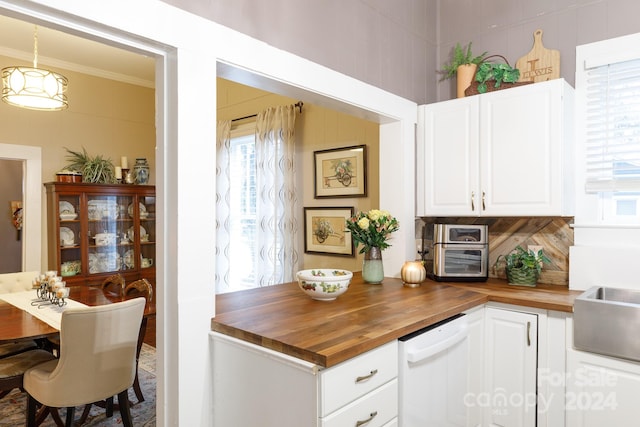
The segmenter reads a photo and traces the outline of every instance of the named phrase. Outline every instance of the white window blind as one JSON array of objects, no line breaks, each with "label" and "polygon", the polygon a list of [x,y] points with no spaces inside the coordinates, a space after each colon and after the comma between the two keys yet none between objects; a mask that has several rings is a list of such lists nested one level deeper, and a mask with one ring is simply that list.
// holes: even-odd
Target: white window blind
[{"label": "white window blind", "polygon": [[587,70],[586,87],[586,191],[593,193],[609,192],[608,193],[640,191],[640,59],[602,65]]}]

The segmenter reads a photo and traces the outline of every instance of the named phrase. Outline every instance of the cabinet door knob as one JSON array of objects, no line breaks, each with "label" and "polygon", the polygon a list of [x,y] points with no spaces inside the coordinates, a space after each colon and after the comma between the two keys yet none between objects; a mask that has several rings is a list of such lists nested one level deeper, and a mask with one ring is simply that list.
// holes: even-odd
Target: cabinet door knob
[{"label": "cabinet door knob", "polygon": [[375,369],[371,371],[370,372],[368,375],[362,376],[358,376],[355,381],[357,383],[368,380],[369,379],[378,373],[378,371],[379,370]]},{"label": "cabinet door knob", "polygon": [[472,191],[471,196],[471,205],[472,211],[475,211],[475,205],[474,201],[475,197],[475,192]]},{"label": "cabinet door knob", "polygon": [[361,420],[356,422],[355,427],[359,427],[364,425],[368,423],[374,419],[377,415],[377,411],[373,411],[375,412],[370,413],[370,417],[364,420]]}]

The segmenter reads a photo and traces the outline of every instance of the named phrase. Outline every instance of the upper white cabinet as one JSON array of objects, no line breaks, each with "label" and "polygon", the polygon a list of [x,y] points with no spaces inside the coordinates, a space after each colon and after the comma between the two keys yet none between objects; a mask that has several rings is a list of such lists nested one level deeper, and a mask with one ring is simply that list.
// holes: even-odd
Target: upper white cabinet
[{"label": "upper white cabinet", "polygon": [[573,89],[562,79],[548,81],[419,107],[417,157],[417,216],[564,216],[573,214],[574,187],[573,170]]}]

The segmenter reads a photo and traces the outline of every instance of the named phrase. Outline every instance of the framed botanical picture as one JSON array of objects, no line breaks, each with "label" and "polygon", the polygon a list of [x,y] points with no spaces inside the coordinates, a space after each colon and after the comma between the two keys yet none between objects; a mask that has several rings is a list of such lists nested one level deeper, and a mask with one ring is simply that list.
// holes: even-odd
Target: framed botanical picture
[{"label": "framed botanical picture", "polygon": [[314,164],[315,198],[354,197],[362,197],[366,196],[366,181],[367,177],[366,168],[366,145],[353,146],[319,151],[314,151]]},{"label": "framed botanical picture", "polygon": [[351,233],[346,232],[346,220],[354,215],[354,207],[304,207],[304,227],[305,253],[311,253],[328,255],[347,256],[354,256],[354,246],[352,240]]}]

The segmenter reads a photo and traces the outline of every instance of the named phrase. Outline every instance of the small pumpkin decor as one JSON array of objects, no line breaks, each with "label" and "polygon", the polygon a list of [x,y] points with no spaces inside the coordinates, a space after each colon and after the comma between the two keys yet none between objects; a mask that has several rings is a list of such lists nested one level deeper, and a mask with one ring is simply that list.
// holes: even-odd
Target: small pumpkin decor
[{"label": "small pumpkin decor", "polygon": [[542,270],[542,264],[551,262],[540,249],[537,253],[531,250],[524,250],[521,246],[517,246],[514,251],[506,255],[499,255],[494,266],[498,269],[503,263],[508,281],[509,285],[536,286],[540,274]]}]

